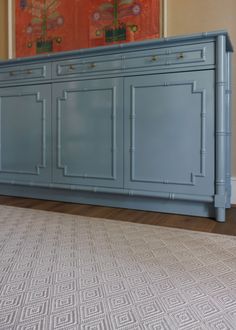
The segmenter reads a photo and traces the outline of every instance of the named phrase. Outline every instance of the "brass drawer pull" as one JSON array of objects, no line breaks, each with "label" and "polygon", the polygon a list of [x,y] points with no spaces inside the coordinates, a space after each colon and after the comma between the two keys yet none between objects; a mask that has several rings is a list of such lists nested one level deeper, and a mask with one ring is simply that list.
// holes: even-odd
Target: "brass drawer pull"
[{"label": "brass drawer pull", "polygon": [[89,65],[89,69],[90,68],[92,69],[96,67],[96,64],[94,63],[90,63]]},{"label": "brass drawer pull", "polygon": [[158,56],[152,56],[151,61],[151,62],[155,62],[158,61]]},{"label": "brass drawer pull", "polygon": [[74,71],[75,70],[75,66],[71,64],[70,66],[69,64],[69,69],[70,71]]},{"label": "brass drawer pull", "polygon": [[177,57],[177,59],[183,59],[184,58],[184,54],[182,53],[180,53]]}]

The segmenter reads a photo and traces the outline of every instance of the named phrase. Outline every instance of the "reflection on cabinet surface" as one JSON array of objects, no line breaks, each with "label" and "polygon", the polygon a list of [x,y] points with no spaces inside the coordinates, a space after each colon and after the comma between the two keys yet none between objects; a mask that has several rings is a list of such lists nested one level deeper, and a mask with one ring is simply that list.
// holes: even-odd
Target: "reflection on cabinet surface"
[{"label": "reflection on cabinet surface", "polygon": [[0,62],[0,193],[4,194],[85,203],[213,217],[220,221],[225,221],[225,208],[230,207],[231,187],[231,128],[231,57],[232,47],[228,34],[224,31],[202,34],[90,49],[9,61]]}]

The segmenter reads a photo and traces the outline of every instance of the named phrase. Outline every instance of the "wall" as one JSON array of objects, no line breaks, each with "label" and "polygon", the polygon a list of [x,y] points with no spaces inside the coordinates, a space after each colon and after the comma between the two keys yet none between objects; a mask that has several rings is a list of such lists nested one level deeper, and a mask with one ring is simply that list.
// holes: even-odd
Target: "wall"
[{"label": "wall", "polygon": [[228,30],[233,45],[235,49],[235,53],[233,53],[233,75],[232,79],[233,99],[233,105],[232,110],[233,114],[232,119],[232,130],[233,134],[232,139],[232,176],[236,178],[236,24],[235,26],[236,1],[234,0],[167,0],[167,35],[177,35],[224,29]]},{"label": "wall", "polygon": [[7,37],[8,39],[7,30],[7,0],[0,0],[0,59],[4,59],[7,58],[8,53],[7,48]]}]

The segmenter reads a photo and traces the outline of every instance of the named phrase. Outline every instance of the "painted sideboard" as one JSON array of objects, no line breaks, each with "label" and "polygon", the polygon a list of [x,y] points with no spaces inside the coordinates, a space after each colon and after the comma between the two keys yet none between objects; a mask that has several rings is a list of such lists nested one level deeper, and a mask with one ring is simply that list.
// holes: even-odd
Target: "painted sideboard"
[{"label": "painted sideboard", "polygon": [[29,197],[175,213],[212,217],[225,222],[225,209],[230,207],[231,185],[230,153],[231,145],[231,60],[232,46],[226,30],[192,35],[81,50],[0,62],[0,194]]}]

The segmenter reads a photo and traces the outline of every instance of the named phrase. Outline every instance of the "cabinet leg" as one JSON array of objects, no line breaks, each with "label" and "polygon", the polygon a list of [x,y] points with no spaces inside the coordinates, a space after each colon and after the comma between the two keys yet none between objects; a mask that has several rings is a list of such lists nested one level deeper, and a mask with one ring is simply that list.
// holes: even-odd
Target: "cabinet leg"
[{"label": "cabinet leg", "polygon": [[223,222],[221,223],[225,222],[225,208],[221,207],[220,208],[216,208],[216,220],[219,222]]}]

